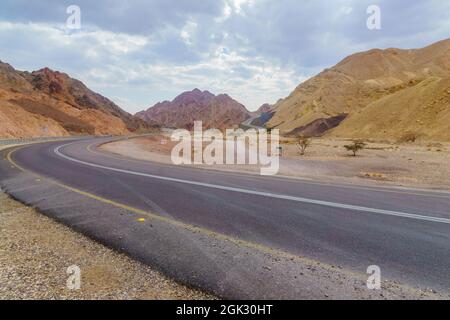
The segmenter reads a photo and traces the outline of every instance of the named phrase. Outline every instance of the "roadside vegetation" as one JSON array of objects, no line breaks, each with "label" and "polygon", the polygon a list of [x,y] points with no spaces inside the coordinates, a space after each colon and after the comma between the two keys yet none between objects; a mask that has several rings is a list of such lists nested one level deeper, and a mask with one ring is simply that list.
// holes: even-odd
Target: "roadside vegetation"
[{"label": "roadside vegetation", "polygon": [[356,157],[357,153],[362,150],[366,147],[366,143],[361,140],[354,140],[352,144],[346,145],[344,145],[344,148],[348,151],[352,152],[353,156]]},{"label": "roadside vegetation", "polygon": [[310,145],[311,143],[311,139],[303,135],[299,135],[297,138],[296,144],[300,152],[300,155],[305,155],[307,149]]}]

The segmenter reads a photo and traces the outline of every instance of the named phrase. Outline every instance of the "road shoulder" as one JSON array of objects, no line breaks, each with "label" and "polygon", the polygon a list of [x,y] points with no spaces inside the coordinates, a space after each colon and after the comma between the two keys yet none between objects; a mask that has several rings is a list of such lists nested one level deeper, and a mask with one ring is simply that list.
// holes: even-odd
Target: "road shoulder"
[{"label": "road shoulder", "polygon": [[[117,299],[121,300],[136,299],[210,299],[214,297],[177,283],[149,267],[88,238],[20,203],[12,199],[4,193],[0,191],[0,223],[1,227],[0,238],[0,299]],[[66,270],[71,266],[79,266],[81,273],[81,285],[79,290],[72,290],[67,287],[67,281],[70,275]]]}]

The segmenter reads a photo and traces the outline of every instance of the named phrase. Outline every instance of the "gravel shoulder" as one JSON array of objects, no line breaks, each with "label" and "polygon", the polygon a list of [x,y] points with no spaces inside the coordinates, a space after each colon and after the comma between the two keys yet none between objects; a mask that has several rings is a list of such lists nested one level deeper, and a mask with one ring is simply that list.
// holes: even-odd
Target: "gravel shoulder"
[{"label": "gravel shoulder", "polygon": [[[90,239],[14,200],[4,193],[0,191],[0,300],[11,299],[169,299],[213,299],[214,297],[179,284],[147,266],[114,251]],[[67,281],[70,276],[67,272],[67,267],[77,265],[81,270],[81,290],[71,290],[67,288]]]}]

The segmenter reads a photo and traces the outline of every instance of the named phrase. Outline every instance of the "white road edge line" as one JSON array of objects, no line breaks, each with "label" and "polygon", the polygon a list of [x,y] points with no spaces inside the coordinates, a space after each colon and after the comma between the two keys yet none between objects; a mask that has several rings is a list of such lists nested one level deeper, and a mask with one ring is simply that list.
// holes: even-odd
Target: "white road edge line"
[{"label": "white road edge line", "polygon": [[299,197],[251,190],[199,182],[185,180],[149,174],[104,166],[80,160],[67,156],[60,152],[60,149],[73,143],[63,145],[59,146],[54,149],[55,154],[67,160],[88,166],[112,171],[161,180],[205,187],[209,188],[254,195],[292,201],[312,204],[355,211],[367,212],[413,219],[450,224],[450,219],[400,212],[366,207],[330,202]]}]

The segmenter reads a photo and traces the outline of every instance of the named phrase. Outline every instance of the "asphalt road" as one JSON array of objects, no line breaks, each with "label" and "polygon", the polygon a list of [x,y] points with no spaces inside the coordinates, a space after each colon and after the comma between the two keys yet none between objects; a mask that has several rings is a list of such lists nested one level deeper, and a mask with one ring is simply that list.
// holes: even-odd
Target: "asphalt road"
[{"label": "asphalt road", "polygon": [[[382,276],[412,286],[424,288],[433,288],[442,292],[450,293],[450,193],[394,188],[385,188],[332,184],[281,178],[222,172],[172,166],[133,160],[100,152],[95,147],[106,139],[90,139],[71,143],[57,142],[32,145],[16,150],[10,158],[21,167],[75,189],[137,209],[152,212],[159,216],[217,234],[328,264],[341,266],[356,273],[364,274],[368,266],[377,265],[381,268]],[[82,223],[95,224],[99,222],[94,219]]]},{"label": "asphalt road", "polygon": [[265,128],[253,125],[252,122],[256,120],[256,119],[260,117],[261,116],[255,116],[257,117],[252,117],[243,122],[242,121],[242,126],[249,128],[256,129],[265,129]]}]

